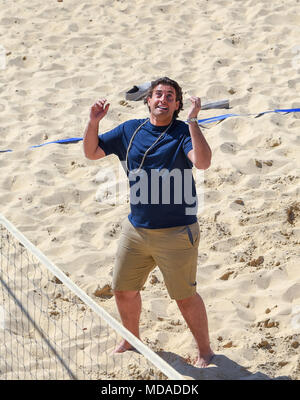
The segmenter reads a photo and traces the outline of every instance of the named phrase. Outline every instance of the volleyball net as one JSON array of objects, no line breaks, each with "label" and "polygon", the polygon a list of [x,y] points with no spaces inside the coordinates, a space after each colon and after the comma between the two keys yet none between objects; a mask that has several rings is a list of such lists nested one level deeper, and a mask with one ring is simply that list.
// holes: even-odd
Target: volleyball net
[{"label": "volleyball net", "polygon": [[[0,366],[0,380],[64,380],[69,379],[96,380],[147,380],[151,379],[158,380],[167,379],[180,380],[184,378],[174,368],[132,334],[81,289],[22,234],[16,227],[0,214],[0,347],[1,351]],[[116,354],[112,352],[122,338],[126,339],[135,350]]]}]

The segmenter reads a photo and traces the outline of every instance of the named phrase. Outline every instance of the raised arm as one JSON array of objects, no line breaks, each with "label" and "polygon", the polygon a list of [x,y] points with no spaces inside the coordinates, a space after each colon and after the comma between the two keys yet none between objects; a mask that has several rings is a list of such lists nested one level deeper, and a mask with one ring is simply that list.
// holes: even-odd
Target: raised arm
[{"label": "raised arm", "polygon": [[189,122],[189,129],[191,137],[192,143],[193,148],[187,155],[197,169],[206,169],[210,167],[212,153],[210,148],[198,124],[197,119],[198,114],[201,108],[201,102],[200,98],[196,97],[191,97],[192,104],[188,114],[188,120],[193,118],[197,120],[193,122]]},{"label": "raised arm", "polygon": [[99,122],[104,118],[108,111],[110,103],[106,103],[106,99],[100,99],[91,107],[90,112],[89,121],[86,128],[84,135],[83,141],[83,145],[84,153],[87,158],[91,160],[96,160],[102,158],[106,155],[104,151],[99,147],[98,133],[99,127]]}]

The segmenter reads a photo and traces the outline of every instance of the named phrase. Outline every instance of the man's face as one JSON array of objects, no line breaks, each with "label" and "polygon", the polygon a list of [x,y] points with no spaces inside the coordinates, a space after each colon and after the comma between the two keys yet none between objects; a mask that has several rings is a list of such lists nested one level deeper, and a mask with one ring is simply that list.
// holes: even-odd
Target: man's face
[{"label": "man's face", "polygon": [[154,88],[151,98],[148,98],[148,105],[150,109],[150,114],[154,117],[161,120],[166,120],[172,121],[174,111],[178,110],[180,102],[176,100],[176,93],[175,89],[171,86],[162,84],[160,84]]}]

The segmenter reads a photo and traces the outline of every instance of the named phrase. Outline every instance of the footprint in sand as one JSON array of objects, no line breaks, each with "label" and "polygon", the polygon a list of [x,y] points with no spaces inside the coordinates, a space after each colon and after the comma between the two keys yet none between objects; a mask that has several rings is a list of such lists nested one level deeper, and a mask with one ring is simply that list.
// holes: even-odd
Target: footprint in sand
[{"label": "footprint in sand", "polygon": [[232,142],[224,142],[220,147],[220,148],[223,153],[236,154],[241,148],[241,146],[236,143]]}]

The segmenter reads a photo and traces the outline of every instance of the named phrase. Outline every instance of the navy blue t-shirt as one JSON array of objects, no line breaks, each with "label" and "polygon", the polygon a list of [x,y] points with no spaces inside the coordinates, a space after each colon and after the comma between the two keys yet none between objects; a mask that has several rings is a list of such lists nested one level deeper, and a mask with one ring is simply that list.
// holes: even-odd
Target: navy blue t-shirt
[{"label": "navy blue t-shirt", "polygon": [[130,202],[131,212],[128,218],[134,226],[153,229],[180,226],[191,224],[197,221],[197,198],[195,184],[192,172],[192,162],[188,159],[187,154],[192,148],[192,144],[188,126],[183,121],[175,120],[167,131],[151,149],[146,156],[140,172],[136,173],[146,151],[157,139],[168,126],[155,126],[148,120],[137,132],[132,142],[128,155],[128,167],[125,163],[127,150],[132,136],[138,127],[146,121],[146,119],[130,120],[103,134],[99,135],[99,145],[107,155],[114,154],[120,159],[129,179],[130,191]]}]

